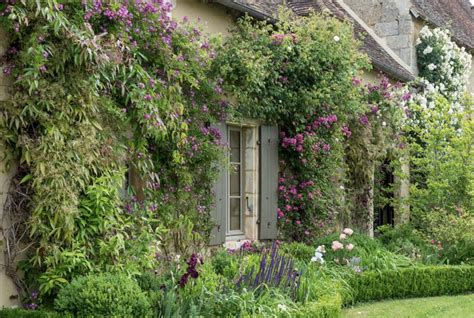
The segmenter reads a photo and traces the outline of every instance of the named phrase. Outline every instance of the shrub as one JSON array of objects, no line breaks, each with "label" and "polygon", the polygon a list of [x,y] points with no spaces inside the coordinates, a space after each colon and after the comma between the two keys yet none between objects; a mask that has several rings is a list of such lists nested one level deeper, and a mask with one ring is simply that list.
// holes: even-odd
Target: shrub
[{"label": "shrub", "polygon": [[404,255],[427,264],[470,264],[474,263],[474,235],[471,230],[474,224],[474,217],[468,214],[458,214],[460,215],[449,214],[444,211],[434,210],[428,214],[424,215],[417,219],[417,228],[413,225],[405,225],[394,228],[390,227],[383,227],[378,231],[382,234],[379,239],[387,248],[395,253]]},{"label": "shrub", "polygon": [[54,312],[50,311],[38,310],[13,309],[12,309],[2,309],[4,310],[0,310],[0,318],[66,318],[73,317],[70,315],[61,313],[61,314]]},{"label": "shrub", "polygon": [[474,266],[430,266],[428,267],[415,267],[377,272],[373,271],[363,273],[359,275],[354,275],[350,283],[354,290],[352,302],[360,302],[393,298],[423,297],[445,295],[451,295],[465,293],[474,291]]},{"label": "shrub", "polygon": [[149,317],[151,313],[149,301],[138,285],[135,281],[123,275],[115,274],[100,274],[94,276],[90,275],[77,278],[61,289],[55,302],[55,308],[61,312],[68,312],[80,317],[87,317],[91,316],[98,317]]},{"label": "shrub", "polygon": [[303,243],[295,242],[291,242],[293,243],[283,244],[280,248],[280,250],[282,254],[290,256],[298,260],[306,262],[311,259],[314,255],[315,251],[315,247]]},{"label": "shrub", "polygon": [[322,297],[315,302],[311,302],[304,305],[300,307],[300,311],[296,315],[296,317],[300,317],[323,318],[332,318],[341,316],[342,300],[340,294],[334,295],[327,295]]},{"label": "shrub", "polygon": [[215,271],[215,273],[223,276],[229,279],[235,278],[238,273],[239,267],[239,263],[237,257],[228,253],[225,249],[220,249],[212,258],[211,262],[213,270]]},{"label": "shrub", "polygon": [[428,247],[426,241],[419,232],[414,229],[413,225],[409,224],[394,226],[386,225],[376,228],[380,235],[378,239],[385,247],[394,253],[404,255],[411,258],[413,260],[421,260],[424,255],[426,255]]}]

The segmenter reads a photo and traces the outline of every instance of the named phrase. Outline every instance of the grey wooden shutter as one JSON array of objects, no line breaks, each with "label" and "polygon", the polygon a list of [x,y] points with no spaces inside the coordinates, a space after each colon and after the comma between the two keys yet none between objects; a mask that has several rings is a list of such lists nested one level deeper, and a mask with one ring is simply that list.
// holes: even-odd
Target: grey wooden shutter
[{"label": "grey wooden shutter", "polygon": [[278,234],[277,227],[278,190],[279,165],[278,154],[278,127],[274,126],[261,126],[260,133],[260,219],[259,237],[263,240],[268,239],[276,239]]},{"label": "grey wooden shutter", "polygon": [[[215,224],[211,231],[210,240],[210,245],[219,245],[224,243],[225,241],[227,210],[227,175],[228,175],[226,166],[222,166],[220,170],[220,174],[213,187],[213,192],[215,195],[215,204],[211,212],[211,221]],[[227,128],[225,123],[221,123],[214,126],[219,129],[222,137],[221,142],[223,143],[227,143]]]}]

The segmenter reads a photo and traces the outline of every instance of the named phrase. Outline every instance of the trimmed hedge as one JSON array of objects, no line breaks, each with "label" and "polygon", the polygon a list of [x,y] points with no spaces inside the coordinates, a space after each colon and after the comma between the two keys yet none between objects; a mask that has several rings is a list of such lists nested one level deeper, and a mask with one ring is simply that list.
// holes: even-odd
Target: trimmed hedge
[{"label": "trimmed hedge", "polygon": [[84,276],[78,277],[60,290],[55,301],[55,309],[59,312],[71,313],[76,317],[130,317],[142,318],[152,316],[152,309],[146,294],[141,290],[136,281],[122,274],[103,273],[101,274]]},{"label": "trimmed hedge", "polygon": [[0,310],[0,318],[68,318],[72,317],[71,315],[62,313],[58,313],[50,311],[38,310],[27,310],[18,308],[16,309],[4,309]]},{"label": "trimmed hedge", "polygon": [[361,302],[394,298],[427,297],[431,296],[450,295],[460,294],[474,291],[474,266],[465,265],[463,266],[435,266],[404,268],[396,270],[389,270],[378,272],[365,272],[351,279],[350,284],[353,289],[353,297],[352,302]]}]

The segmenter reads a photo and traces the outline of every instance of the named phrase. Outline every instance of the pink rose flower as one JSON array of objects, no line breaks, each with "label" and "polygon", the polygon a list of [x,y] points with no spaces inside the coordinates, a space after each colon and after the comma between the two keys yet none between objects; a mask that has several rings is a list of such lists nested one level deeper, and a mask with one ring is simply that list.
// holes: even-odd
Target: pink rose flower
[{"label": "pink rose flower", "polygon": [[343,244],[341,242],[337,241],[333,241],[332,243],[332,247],[331,247],[333,251],[335,251],[339,250],[343,248]]},{"label": "pink rose flower", "polygon": [[346,248],[348,251],[352,251],[354,247],[354,245],[350,243],[350,244],[347,245]]},{"label": "pink rose flower", "polygon": [[342,240],[343,240],[347,238],[346,234],[342,233],[341,233],[339,237],[341,241]]},{"label": "pink rose flower", "polygon": [[354,231],[353,230],[349,228],[345,228],[344,230],[343,228],[343,233],[350,236],[351,235],[352,235]]}]

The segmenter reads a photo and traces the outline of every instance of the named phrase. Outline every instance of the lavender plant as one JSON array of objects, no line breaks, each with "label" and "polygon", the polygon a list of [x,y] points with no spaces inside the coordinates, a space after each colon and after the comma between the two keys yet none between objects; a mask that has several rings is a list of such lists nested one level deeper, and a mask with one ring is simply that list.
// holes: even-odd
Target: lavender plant
[{"label": "lavender plant", "polygon": [[261,252],[261,256],[258,270],[257,273],[253,265],[247,273],[240,276],[236,284],[237,288],[244,288],[256,290],[264,286],[278,288],[288,293],[291,297],[295,297],[299,288],[301,279],[302,271],[299,271],[294,267],[295,263],[293,259],[285,256],[278,253],[278,244],[273,243],[271,249],[263,248]]}]

